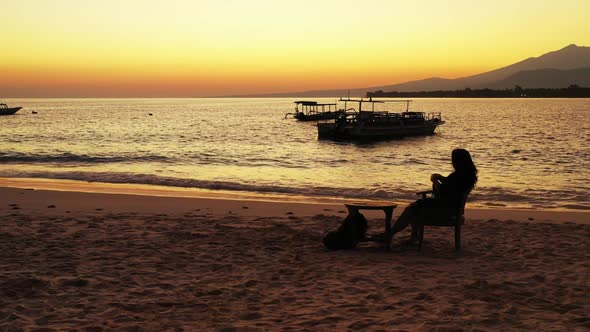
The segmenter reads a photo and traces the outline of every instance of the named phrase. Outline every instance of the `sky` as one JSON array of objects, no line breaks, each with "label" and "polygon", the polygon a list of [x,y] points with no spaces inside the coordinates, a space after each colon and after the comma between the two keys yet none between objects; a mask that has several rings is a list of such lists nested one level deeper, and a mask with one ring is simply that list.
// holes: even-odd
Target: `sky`
[{"label": "sky", "polygon": [[320,89],[350,89],[392,84],[431,77],[455,78],[482,73],[571,45],[590,46],[590,0],[503,0],[485,1],[463,0],[365,0],[361,1],[329,0],[75,0],[0,0],[0,74],[0,97],[197,97],[302,91]]}]

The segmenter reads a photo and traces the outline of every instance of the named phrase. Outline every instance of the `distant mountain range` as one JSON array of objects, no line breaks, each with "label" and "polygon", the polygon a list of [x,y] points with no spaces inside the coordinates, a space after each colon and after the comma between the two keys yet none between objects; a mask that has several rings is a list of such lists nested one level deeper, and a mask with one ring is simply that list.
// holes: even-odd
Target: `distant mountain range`
[{"label": "distant mountain range", "polygon": [[494,89],[505,89],[512,88],[516,85],[526,88],[563,88],[573,84],[584,87],[590,87],[590,47],[577,46],[573,44],[562,49],[547,53],[539,57],[532,57],[511,65],[476,75],[454,79],[437,78],[437,77],[384,86],[350,89],[319,90],[283,93],[248,95],[248,97],[334,97],[347,96],[350,90],[350,96],[360,97],[369,92],[381,90],[386,91],[411,92],[416,91],[457,90],[468,88],[477,89],[487,88]]}]

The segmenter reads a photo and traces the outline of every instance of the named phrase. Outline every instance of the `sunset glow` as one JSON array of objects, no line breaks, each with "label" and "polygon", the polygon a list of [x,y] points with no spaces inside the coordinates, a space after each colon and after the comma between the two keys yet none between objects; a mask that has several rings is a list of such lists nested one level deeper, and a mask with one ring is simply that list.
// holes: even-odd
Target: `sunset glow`
[{"label": "sunset glow", "polygon": [[0,97],[84,97],[101,96],[190,97],[364,87],[390,84],[435,76],[453,78],[480,73],[564,47],[569,44],[590,45],[589,0],[500,1],[486,2],[432,0],[419,2],[374,0],[366,1],[264,1],[201,0],[139,1],[8,0],[3,2],[0,24],[3,49],[0,55],[0,68],[3,78],[0,84]]}]

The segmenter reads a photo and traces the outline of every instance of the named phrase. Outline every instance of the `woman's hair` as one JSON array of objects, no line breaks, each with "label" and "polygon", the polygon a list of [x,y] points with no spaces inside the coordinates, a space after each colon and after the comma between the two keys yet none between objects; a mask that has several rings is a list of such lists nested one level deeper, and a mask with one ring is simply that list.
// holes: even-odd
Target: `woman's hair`
[{"label": "woman's hair", "polygon": [[477,169],[473,162],[470,154],[467,150],[463,149],[456,149],[452,151],[452,164],[456,172],[461,174],[463,176],[469,181],[470,189],[474,187],[478,179],[477,176]]}]

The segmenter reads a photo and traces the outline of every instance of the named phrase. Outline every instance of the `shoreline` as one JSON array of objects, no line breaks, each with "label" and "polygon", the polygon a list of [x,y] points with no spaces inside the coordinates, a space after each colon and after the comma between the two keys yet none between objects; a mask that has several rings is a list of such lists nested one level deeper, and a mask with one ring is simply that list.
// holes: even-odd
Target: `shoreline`
[{"label": "shoreline", "polygon": [[[345,203],[371,200],[336,198],[257,194],[225,191],[202,190],[183,188],[171,188],[158,186],[94,183],[70,180],[35,179],[23,178],[0,178],[0,193],[1,201],[32,209],[38,212],[59,213],[78,211],[85,212],[108,210],[114,212],[137,212],[179,214],[189,212],[204,205],[214,214],[221,214],[230,212],[236,214],[276,216],[291,212],[306,216],[331,213],[344,216],[346,212]],[[470,207],[468,202],[465,213],[467,220],[508,220],[528,222],[571,222],[581,224],[590,224],[590,211],[557,209],[548,210],[538,209],[514,209],[499,207],[484,208],[480,207]],[[409,202],[397,201],[398,206],[394,211],[394,217],[398,216]],[[379,211],[366,211],[367,215],[373,217],[380,215]],[[8,205],[0,206],[0,211],[7,210]],[[55,205],[49,211],[47,206]]]}]

